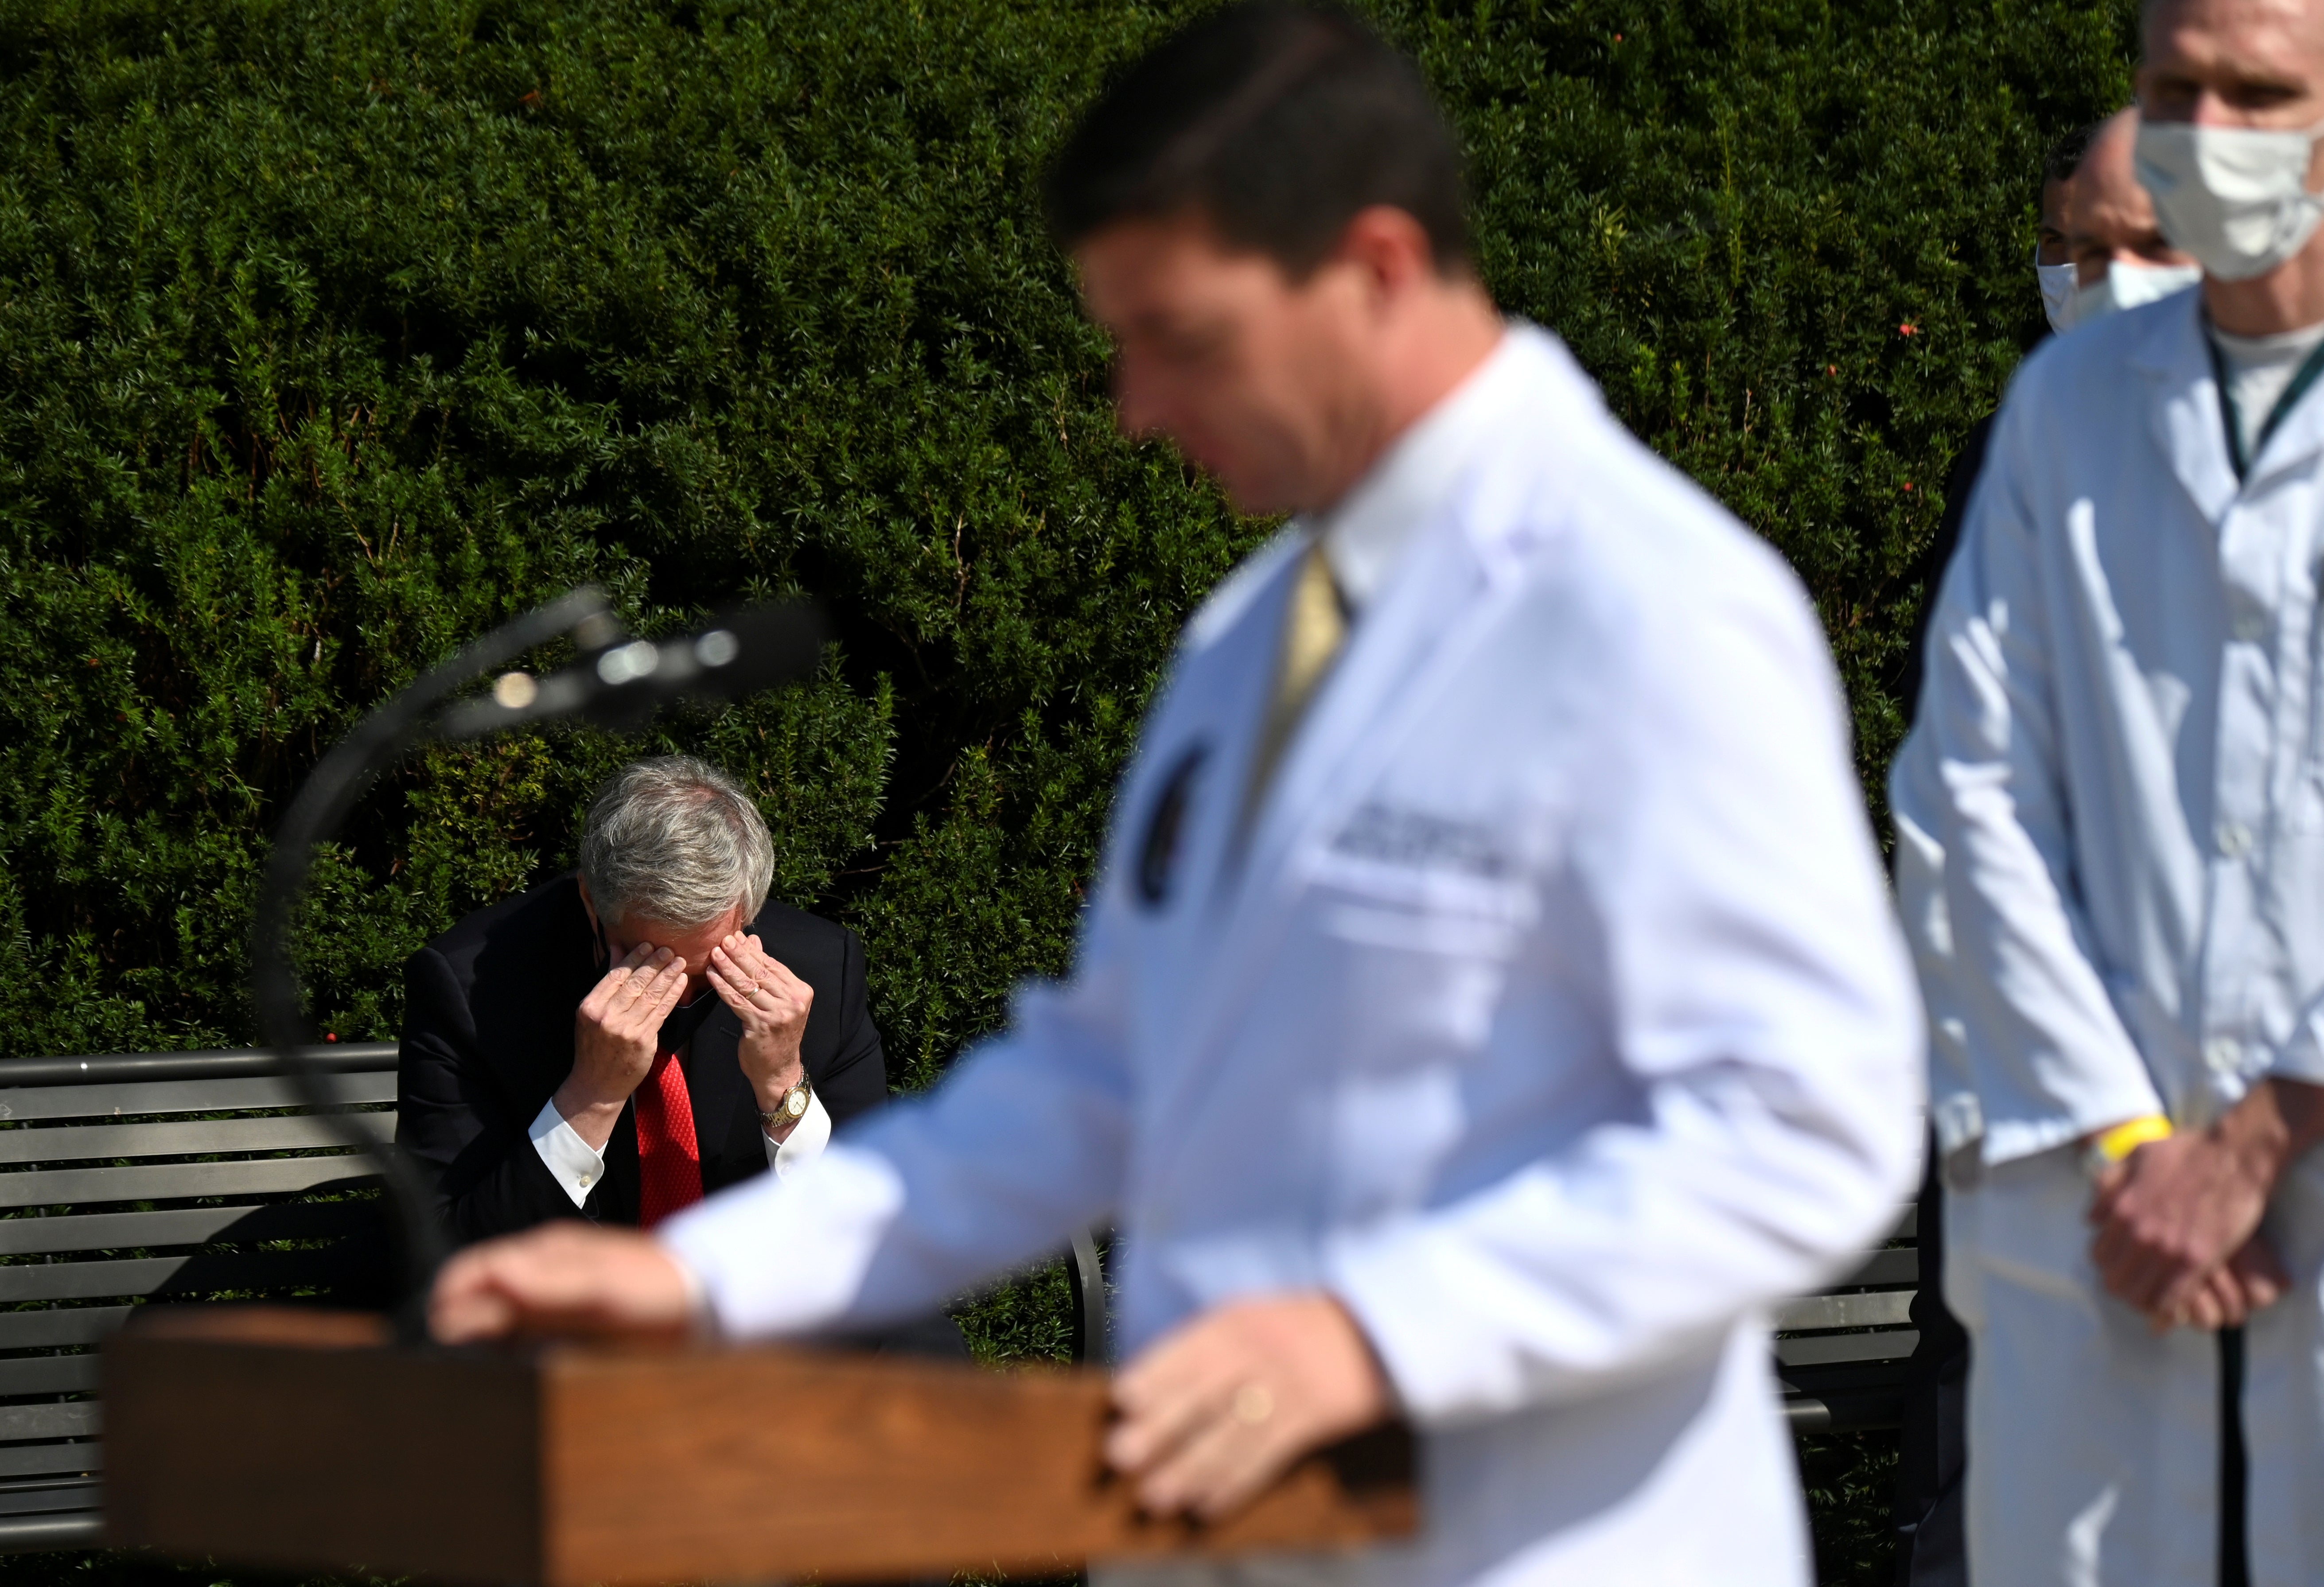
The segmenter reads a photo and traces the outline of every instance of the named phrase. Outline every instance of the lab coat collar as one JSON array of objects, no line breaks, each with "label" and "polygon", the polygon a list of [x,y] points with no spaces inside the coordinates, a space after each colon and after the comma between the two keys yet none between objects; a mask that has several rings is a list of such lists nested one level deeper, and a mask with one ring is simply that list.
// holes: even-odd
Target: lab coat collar
[{"label": "lab coat collar", "polygon": [[[1406,527],[1408,542],[1287,747],[1226,900],[1226,917],[1211,941],[1222,983],[1196,1040],[1207,1046],[1230,1026],[1246,1000],[1262,989],[1282,916],[1297,898],[1301,856],[1315,851],[1348,815],[1460,659],[1492,628],[1487,614],[1498,600],[1514,595],[1527,535],[1555,531],[1526,506],[1538,496],[1537,480],[1574,472],[1560,463],[1607,420],[1594,388],[1555,338],[1534,328],[1513,324],[1495,358],[1506,356],[1507,374],[1495,373],[1493,406],[1471,412],[1478,432],[1465,449],[1469,466],[1441,484],[1434,507]],[[1251,617],[1280,613],[1296,567],[1286,558],[1266,595],[1250,602]]]},{"label": "lab coat collar", "polygon": [[2165,300],[2168,306],[2141,316],[2130,360],[2155,383],[2151,419],[2155,438],[2198,508],[2216,527],[2236,498],[2283,473],[2309,464],[2324,449],[2324,398],[2312,387],[2271,435],[2242,482],[2236,481],[2225,440],[2225,420],[2199,290]]},{"label": "lab coat collar", "polygon": [[1342,597],[1359,615],[1373,603],[1417,532],[1439,512],[1494,431],[1493,420],[1524,389],[1526,344],[1543,334],[1530,326],[1512,323],[1481,363],[1397,439],[1335,507],[1301,521],[1304,531],[1319,539]]},{"label": "lab coat collar", "polygon": [[[2128,361],[2150,381],[2149,421],[2153,437],[2191,501],[2206,520],[2217,527],[2243,489],[2227,449],[2222,406],[2202,317],[2202,292],[2198,289],[2172,296],[2152,307],[2116,317],[2124,323],[2107,328],[2134,337]],[[2279,431],[2262,460],[2274,467],[2284,435]]]}]

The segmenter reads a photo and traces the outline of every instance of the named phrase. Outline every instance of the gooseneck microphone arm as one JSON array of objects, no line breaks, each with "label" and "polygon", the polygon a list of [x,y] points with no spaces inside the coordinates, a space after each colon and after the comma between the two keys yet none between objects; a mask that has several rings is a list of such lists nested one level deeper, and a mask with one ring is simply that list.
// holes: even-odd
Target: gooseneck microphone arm
[{"label": "gooseneck microphone arm", "polygon": [[[824,642],[825,626],[812,608],[798,604],[746,607],[728,614],[703,633],[659,642],[625,639],[602,592],[585,586],[491,632],[417,679],[363,721],[323,758],[295,797],[277,832],[265,866],[254,922],[252,985],[260,1031],[305,1103],[378,1168],[396,1213],[403,1281],[397,1324],[408,1338],[424,1335],[424,1297],[450,1246],[432,1191],[406,1157],[364,1130],[333,1091],[327,1066],[320,1061],[291,952],[291,921],[318,853],[382,772],[417,743],[474,739],[515,725],[576,716],[618,731],[634,731],[662,706],[687,698],[727,698],[794,679],[813,669]],[[465,686],[547,642],[569,637],[583,655],[575,668],[539,681],[523,672],[504,673],[489,696],[436,710]]]}]

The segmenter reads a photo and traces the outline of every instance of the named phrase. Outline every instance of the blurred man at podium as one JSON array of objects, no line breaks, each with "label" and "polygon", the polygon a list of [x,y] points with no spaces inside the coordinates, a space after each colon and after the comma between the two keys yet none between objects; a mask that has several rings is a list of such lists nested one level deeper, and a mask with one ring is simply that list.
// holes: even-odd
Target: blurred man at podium
[{"label": "blurred man at podium", "polygon": [[454,1237],[467,1241],[572,1217],[650,1228],[716,1190],[769,1172],[783,1175],[822,1154],[833,1127],[887,1100],[883,1052],[866,1005],[863,949],[846,928],[769,900],[772,844],[755,804],[724,774],[692,757],[665,757],[631,763],[607,782],[587,817],[577,872],[466,917],[410,959],[400,1076],[398,1143],[430,1173]]},{"label": "blurred man at podium", "polygon": [[1808,1553],[1794,1453],[1775,1401],[1766,1329],[1775,1302],[1831,1278],[1891,1221],[1915,1168],[1921,1018],[1852,767],[1844,706],[1812,607],[1778,557],[1619,427],[1559,341],[1495,309],[1469,251],[1457,147],[1414,68],[1342,13],[1271,3],[1213,11],[1120,77],[1056,158],[1047,203],[1093,317],[1113,336],[1122,427],[1172,440],[1247,512],[1293,517],[1192,619],[1128,771],[1071,979],[1021,994],[1010,1029],[963,1057],[939,1087],[844,1134],[816,1164],[718,1195],[648,1236],[566,1227],[472,1249],[445,1270],[432,1301],[439,1337],[705,1328],[739,1338],[802,1335],[894,1315],[1060,1247],[1077,1226],[1117,1221],[1122,1348],[1108,1455],[1157,1511],[1229,1512],[1309,1450],[1392,1416],[1421,1435],[1425,1528],[1414,1541],[1315,1561],[1167,1564],[1109,1576],[1361,1583],[1806,1582]]}]

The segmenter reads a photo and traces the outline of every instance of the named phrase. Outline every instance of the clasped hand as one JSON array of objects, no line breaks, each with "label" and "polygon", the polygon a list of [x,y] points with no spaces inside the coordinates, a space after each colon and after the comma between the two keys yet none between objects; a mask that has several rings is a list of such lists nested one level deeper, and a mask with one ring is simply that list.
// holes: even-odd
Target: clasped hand
[{"label": "clasped hand", "polygon": [[2158,1332],[2182,1325],[2207,1330],[2241,1325],[2251,1314],[2280,1299],[2291,1281],[2259,1229],[2282,1169],[2314,1144],[2319,1121],[2319,1088],[2292,1081],[2263,1081],[2212,1127],[2144,1144],[2100,1176],[2089,1213],[2095,1266],[2107,1290],[2144,1314]]}]

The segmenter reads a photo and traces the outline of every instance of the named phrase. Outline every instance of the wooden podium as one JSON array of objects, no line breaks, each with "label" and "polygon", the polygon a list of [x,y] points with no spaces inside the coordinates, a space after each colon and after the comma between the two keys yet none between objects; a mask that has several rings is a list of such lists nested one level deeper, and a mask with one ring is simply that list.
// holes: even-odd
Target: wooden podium
[{"label": "wooden podium", "polygon": [[720,1581],[895,1579],[974,1573],[1063,1573],[1089,1561],[1272,1549],[1337,1549],[1410,1534],[1417,1521],[1408,1438],[1377,1433],[1306,1461],[1240,1515],[1213,1527],[1145,1517],[1098,1459],[1107,1409],[1103,1374],[1067,1369],[1007,1371],[802,1349],[424,1351],[394,1348],[376,1316],[254,1307],[198,1309],[123,1332],[105,1346],[107,1544],[260,1566],[562,1587]]}]

